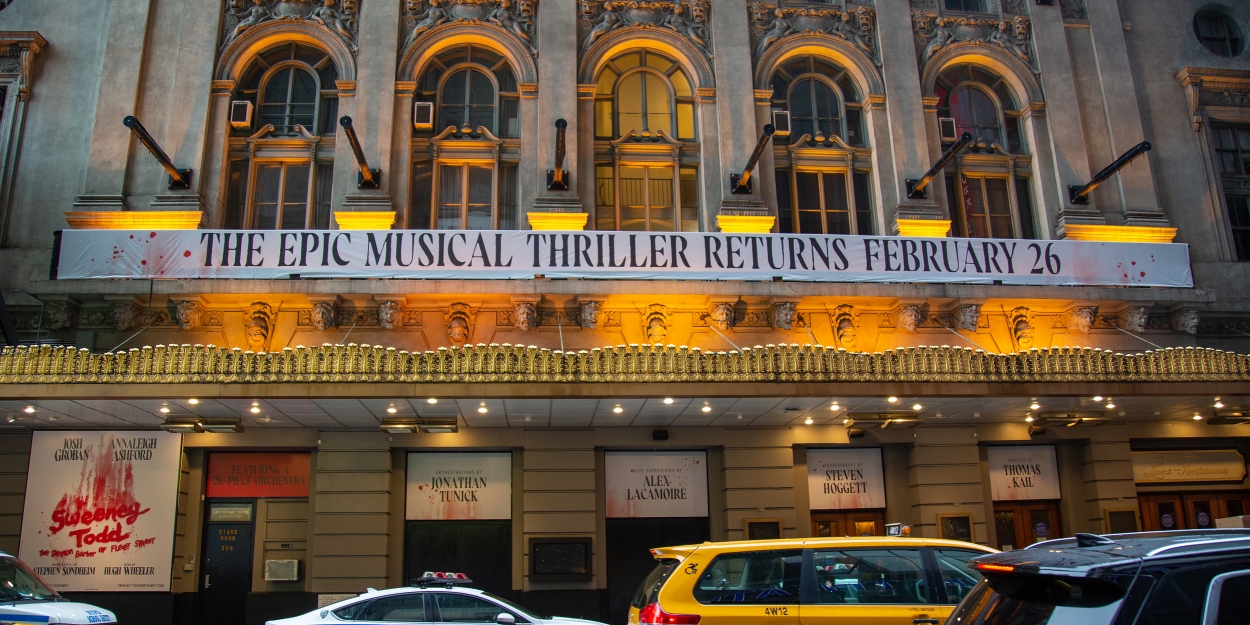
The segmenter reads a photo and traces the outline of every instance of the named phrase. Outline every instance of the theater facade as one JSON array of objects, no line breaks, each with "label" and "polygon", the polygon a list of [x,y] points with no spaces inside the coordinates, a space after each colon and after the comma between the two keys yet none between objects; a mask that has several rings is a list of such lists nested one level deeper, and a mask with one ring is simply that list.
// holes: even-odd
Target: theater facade
[{"label": "theater facade", "polygon": [[217,0],[0,0],[0,327],[0,550],[19,556],[63,594],[115,610],[125,623],[260,623],[438,571],[464,571],[478,586],[536,611],[622,624],[653,547],[716,540],[884,534],[892,528],[1011,549],[1074,533],[1211,527],[1250,510],[1250,20],[1243,2],[1182,0],[758,0]]}]

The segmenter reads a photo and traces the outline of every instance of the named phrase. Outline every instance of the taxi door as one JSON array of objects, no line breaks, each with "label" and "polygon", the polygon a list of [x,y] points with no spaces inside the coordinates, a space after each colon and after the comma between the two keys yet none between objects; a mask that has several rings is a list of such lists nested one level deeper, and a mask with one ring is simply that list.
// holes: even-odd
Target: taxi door
[{"label": "taxi door", "polygon": [[[757,550],[721,553],[707,561],[695,556],[683,562],[673,574],[675,578],[693,581],[684,592],[670,582],[661,591],[658,602],[665,612],[683,615],[698,615],[698,625],[799,625],[803,553],[801,549],[765,547]],[[692,622],[680,616],[664,620],[670,623]]]},{"label": "taxi door", "polygon": [[932,604],[931,582],[919,547],[859,546],[843,548],[818,548],[811,551],[811,567],[805,571],[805,600],[801,610],[800,625],[938,625],[950,613],[952,606],[940,606]]}]

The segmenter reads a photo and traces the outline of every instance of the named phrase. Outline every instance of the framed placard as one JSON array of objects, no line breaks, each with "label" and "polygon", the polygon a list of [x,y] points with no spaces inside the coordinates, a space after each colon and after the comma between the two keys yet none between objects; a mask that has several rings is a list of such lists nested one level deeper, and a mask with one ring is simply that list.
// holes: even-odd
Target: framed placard
[{"label": "framed placard", "polygon": [[993,501],[1055,500],[1061,497],[1055,449],[1053,445],[1034,446],[1009,446],[987,447],[987,455]]},{"label": "framed placard", "polygon": [[747,540],[759,540],[778,539],[782,538],[782,527],[783,519],[779,517],[774,518],[750,518],[744,519],[744,535]]},{"label": "framed placard", "polygon": [[971,542],[973,541],[973,523],[972,516],[967,514],[939,514],[937,517],[937,523],[940,537],[944,539]]},{"label": "framed placard", "polygon": [[536,582],[553,582],[590,581],[593,575],[592,566],[592,537],[550,537],[536,538],[532,537],[529,541],[529,580]]},{"label": "framed placard", "polygon": [[818,510],[871,509],[886,508],[884,480],[880,448],[848,449],[808,449],[807,453],[808,482],[810,509]]},{"label": "framed placard", "polygon": [[1135,508],[1124,508],[1120,509],[1104,509],[1105,532],[1113,534],[1128,533],[1137,532],[1139,527],[1137,516],[1139,511]]},{"label": "framed placard", "polygon": [[309,496],[310,471],[310,453],[209,453],[206,492],[206,497],[273,498],[303,498]]}]

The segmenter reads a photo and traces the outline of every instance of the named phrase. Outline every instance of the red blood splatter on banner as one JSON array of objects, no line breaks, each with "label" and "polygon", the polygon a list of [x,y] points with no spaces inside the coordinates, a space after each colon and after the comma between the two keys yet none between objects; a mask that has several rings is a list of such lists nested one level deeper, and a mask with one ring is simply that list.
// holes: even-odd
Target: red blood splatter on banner
[{"label": "red blood splatter on banner", "polygon": [[1140,271],[1140,276],[1144,278],[1146,275],[1146,274],[1143,270],[1141,273]]},{"label": "red blood splatter on banner", "polygon": [[189,258],[192,254],[190,250],[186,250],[185,252],[184,250],[183,256]]},{"label": "red blood splatter on banner", "polygon": [[129,531],[140,516],[148,512],[134,496],[134,480],[132,463],[128,460],[114,460],[113,435],[101,436],[98,445],[87,448],[88,459],[84,461],[78,484],[74,491],[65,493],[54,508],[50,518],[52,523],[47,529],[54,535],[68,529],[67,535],[74,538],[78,548],[95,543],[115,543],[127,540],[131,535]]},{"label": "red blood splatter on banner", "polygon": [[153,238],[157,236],[157,233],[153,231],[154,232],[150,232],[149,238]]},{"label": "red blood splatter on banner", "polygon": [[141,260],[141,265],[147,265],[147,260]]}]

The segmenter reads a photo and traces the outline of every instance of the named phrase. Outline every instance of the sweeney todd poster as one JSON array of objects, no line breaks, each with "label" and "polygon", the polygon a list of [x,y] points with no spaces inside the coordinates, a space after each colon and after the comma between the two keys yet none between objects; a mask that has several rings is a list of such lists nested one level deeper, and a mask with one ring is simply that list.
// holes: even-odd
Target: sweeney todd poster
[{"label": "sweeney todd poster", "polygon": [[169,591],[180,456],[180,435],[162,432],[83,432],[35,432],[31,451],[19,556],[57,591]]}]

